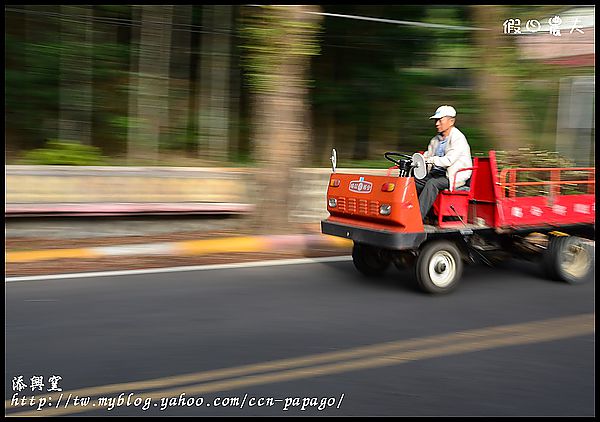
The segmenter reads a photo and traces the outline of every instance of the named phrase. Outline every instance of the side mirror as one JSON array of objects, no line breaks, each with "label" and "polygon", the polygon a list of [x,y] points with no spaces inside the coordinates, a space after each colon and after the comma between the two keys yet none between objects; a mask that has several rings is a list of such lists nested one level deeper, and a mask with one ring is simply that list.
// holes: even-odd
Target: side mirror
[{"label": "side mirror", "polygon": [[415,153],[412,157],[413,176],[417,179],[423,179],[427,174],[427,168],[424,157],[421,153]]},{"label": "side mirror", "polygon": [[330,160],[332,163],[332,170],[334,174],[336,172],[337,160],[337,153],[335,148],[333,149],[332,150],[332,157],[331,155]]}]

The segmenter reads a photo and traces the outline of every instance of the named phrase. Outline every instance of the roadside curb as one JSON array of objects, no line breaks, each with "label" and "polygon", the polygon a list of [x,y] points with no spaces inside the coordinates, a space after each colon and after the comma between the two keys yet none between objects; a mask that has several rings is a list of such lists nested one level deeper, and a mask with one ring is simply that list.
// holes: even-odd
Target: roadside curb
[{"label": "roadside curb", "polygon": [[224,253],[253,252],[286,252],[296,250],[303,250],[316,249],[325,247],[346,250],[351,247],[352,241],[322,234],[295,234],[293,235],[237,236],[200,240],[123,245],[90,247],[84,248],[56,249],[5,252],[6,263],[20,263],[55,260],[60,259],[80,259],[101,258],[119,256],[139,256],[162,255],[188,256]]}]

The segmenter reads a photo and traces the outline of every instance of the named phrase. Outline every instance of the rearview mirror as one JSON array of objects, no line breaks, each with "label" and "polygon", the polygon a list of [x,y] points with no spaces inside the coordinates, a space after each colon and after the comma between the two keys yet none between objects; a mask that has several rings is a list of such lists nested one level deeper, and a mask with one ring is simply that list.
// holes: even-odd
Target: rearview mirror
[{"label": "rearview mirror", "polygon": [[335,148],[333,149],[332,150],[332,157],[331,155],[330,160],[332,163],[332,169],[333,173],[335,173],[337,164],[337,153]]}]

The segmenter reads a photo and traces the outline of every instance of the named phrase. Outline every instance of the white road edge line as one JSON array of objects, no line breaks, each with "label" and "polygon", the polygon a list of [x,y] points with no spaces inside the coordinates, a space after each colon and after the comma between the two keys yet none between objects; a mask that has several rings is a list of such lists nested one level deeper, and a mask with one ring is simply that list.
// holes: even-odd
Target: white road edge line
[{"label": "white road edge line", "polygon": [[74,273],[34,276],[10,277],[5,278],[5,283],[27,281],[34,281],[60,279],[87,278],[129,275],[150,274],[208,270],[245,268],[306,264],[347,261],[353,260],[351,256],[335,256],[333,257],[309,258],[286,259],[238,263],[190,266],[129,270],[79,273]]}]

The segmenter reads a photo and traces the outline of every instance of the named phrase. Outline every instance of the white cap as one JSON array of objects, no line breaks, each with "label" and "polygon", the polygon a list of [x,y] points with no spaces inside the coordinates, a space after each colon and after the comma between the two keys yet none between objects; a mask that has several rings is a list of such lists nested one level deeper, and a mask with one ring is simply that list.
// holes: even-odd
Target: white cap
[{"label": "white cap", "polygon": [[451,117],[455,117],[456,115],[456,110],[451,106],[447,105],[443,105],[438,108],[433,116],[432,116],[428,119],[438,119],[447,116]]}]

